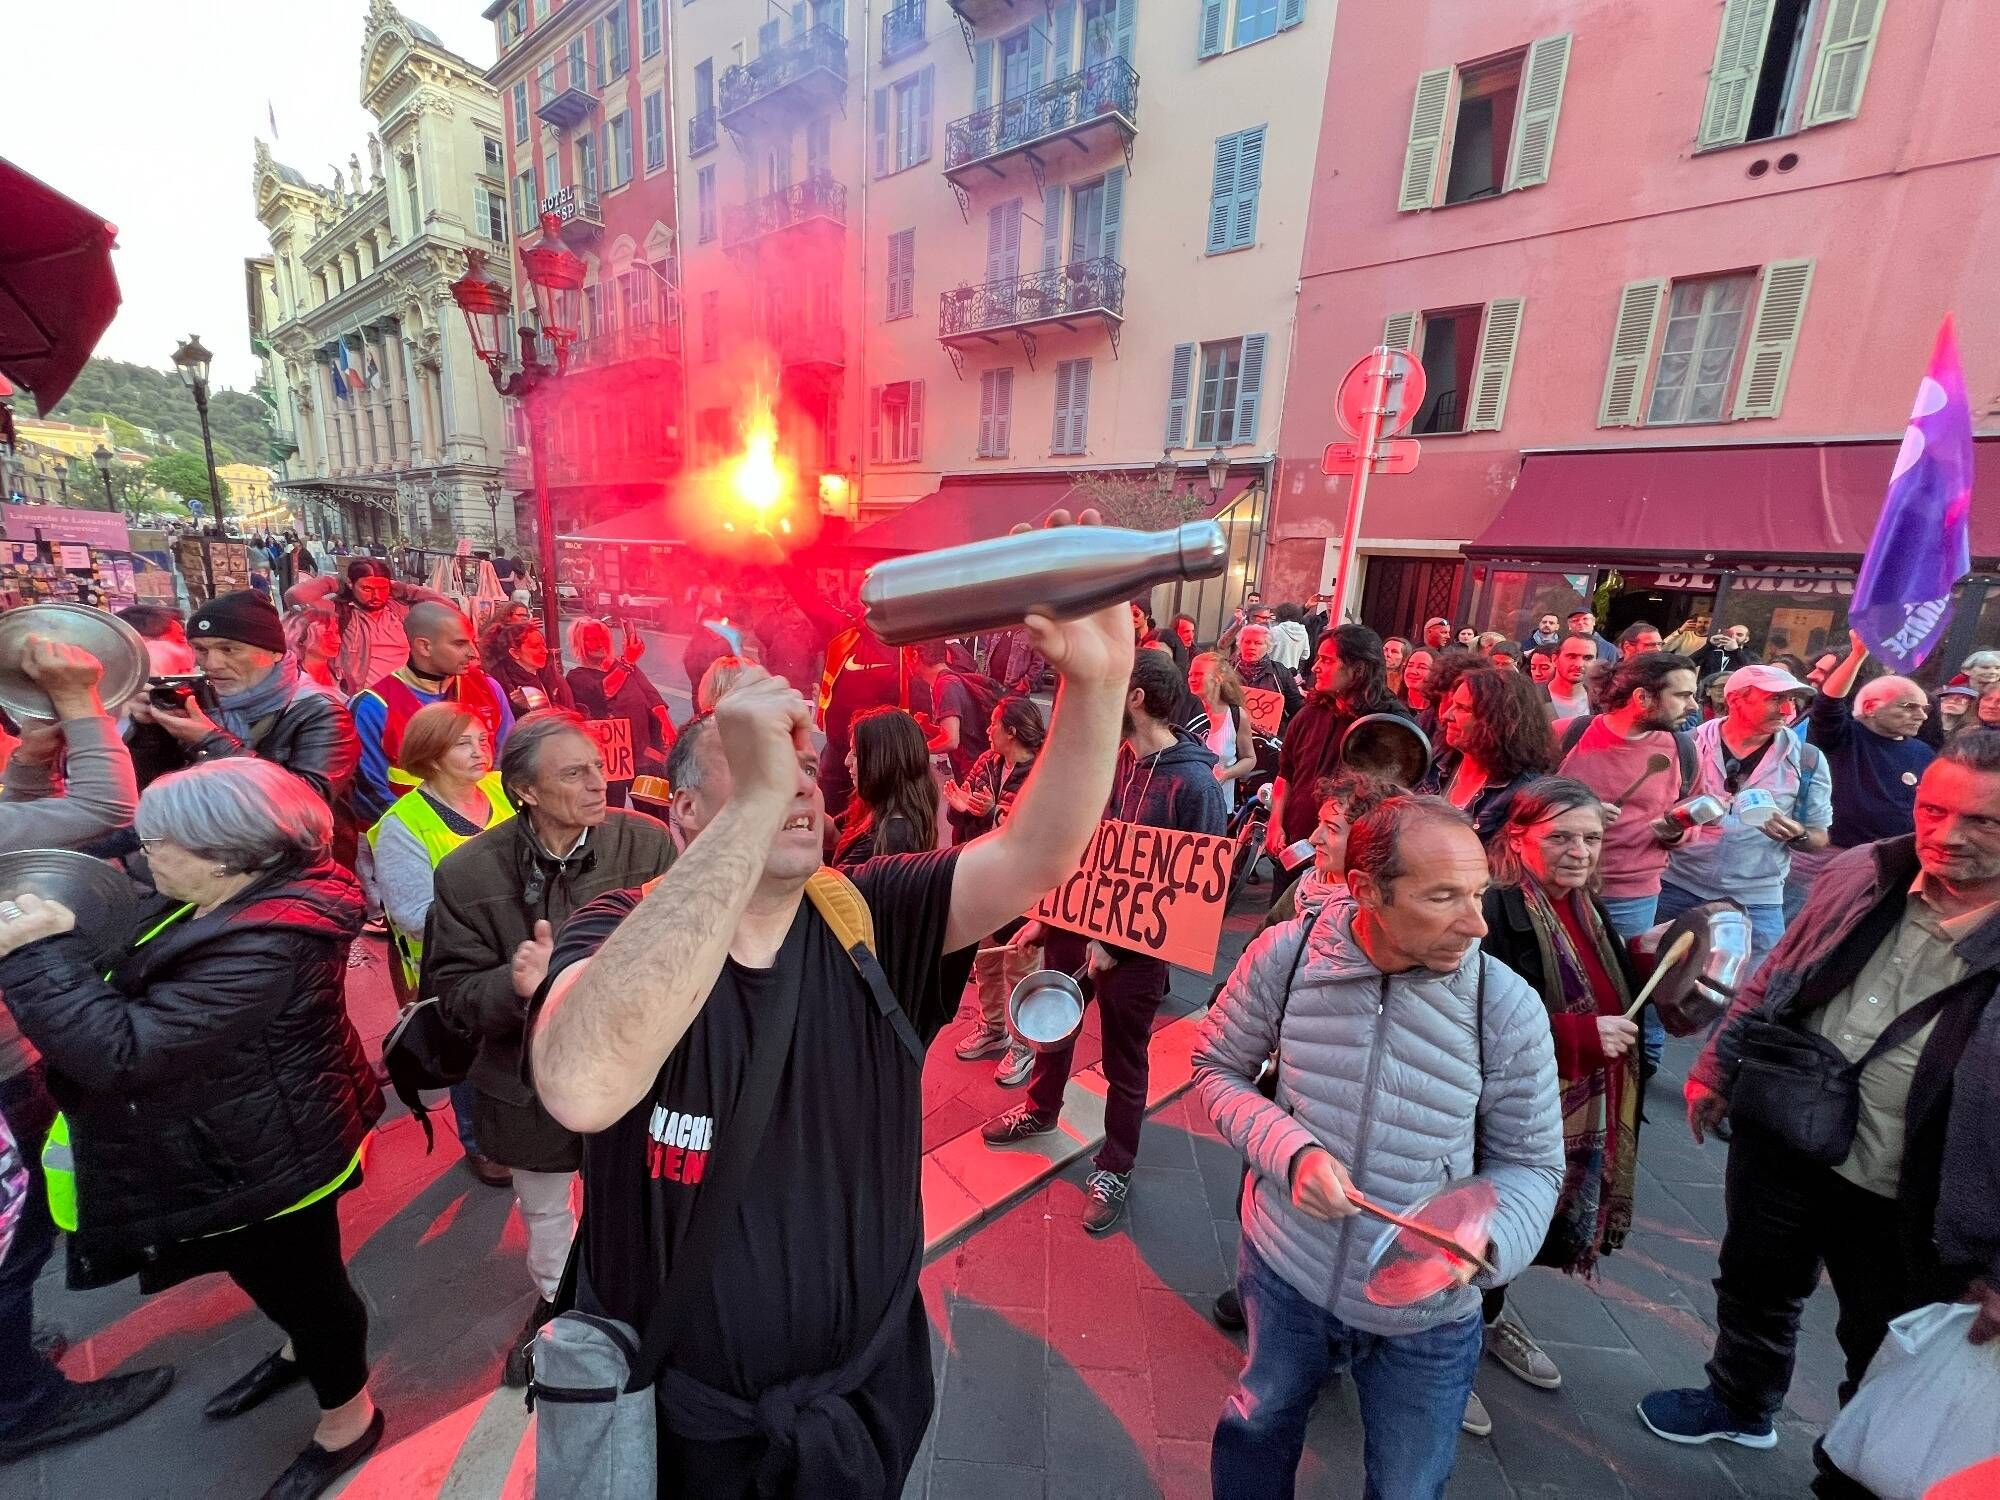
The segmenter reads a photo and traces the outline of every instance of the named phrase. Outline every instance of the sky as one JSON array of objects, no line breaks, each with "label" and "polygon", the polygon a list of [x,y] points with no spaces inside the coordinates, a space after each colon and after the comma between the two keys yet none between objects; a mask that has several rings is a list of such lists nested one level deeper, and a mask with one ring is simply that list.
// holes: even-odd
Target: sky
[{"label": "sky", "polygon": [[[0,155],[117,225],[114,259],[124,302],[95,353],[167,370],[173,349],[193,332],[214,352],[212,381],[219,388],[248,389],[258,365],[249,345],[242,261],[269,250],[252,199],[253,138],[263,136],[277,158],[322,185],[356,152],[367,165],[366,136],[374,123],[359,102],[366,0],[199,0],[185,5],[143,0],[62,0],[58,4],[6,6],[4,53],[13,60],[0,101]],[[399,11],[436,32],[450,48],[483,67],[494,59],[493,25],[480,17],[484,0],[396,0]]]}]

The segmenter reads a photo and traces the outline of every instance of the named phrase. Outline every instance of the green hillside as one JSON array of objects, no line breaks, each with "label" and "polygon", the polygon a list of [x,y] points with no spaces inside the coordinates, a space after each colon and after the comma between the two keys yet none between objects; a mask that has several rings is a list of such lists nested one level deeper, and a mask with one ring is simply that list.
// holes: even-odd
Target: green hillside
[{"label": "green hillside", "polygon": [[[175,373],[115,360],[91,358],[51,416],[58,420],[89,424],[105,414],[137,426],[172,435],[183,449],[199,454],[201,440],[199,422],[192,398]],[[265,405],[252,394],[227,390],[212,392],[210,402],[211,427],[218,463],[236,460],[266,464],[269,441]]]}]

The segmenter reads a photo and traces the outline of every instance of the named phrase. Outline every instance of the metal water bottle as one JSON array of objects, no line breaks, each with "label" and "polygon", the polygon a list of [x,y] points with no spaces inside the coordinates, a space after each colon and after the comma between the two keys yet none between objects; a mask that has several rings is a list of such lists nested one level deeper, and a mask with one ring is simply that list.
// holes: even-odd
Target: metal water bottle
[{"label": "metal water bottle", "polygon": [[1159,532],[1081,525],[1034,530],[892,560],[872,567],[860,591],[868,626],[885,644],[900,645],[991,630],[1019,623],[1030,612],[1058,619],[1074,618],[1139,595],[1163,581],[1208,579],[1224,573],[1229,548],[1221,527],[1213,521],[1197,521]]}]

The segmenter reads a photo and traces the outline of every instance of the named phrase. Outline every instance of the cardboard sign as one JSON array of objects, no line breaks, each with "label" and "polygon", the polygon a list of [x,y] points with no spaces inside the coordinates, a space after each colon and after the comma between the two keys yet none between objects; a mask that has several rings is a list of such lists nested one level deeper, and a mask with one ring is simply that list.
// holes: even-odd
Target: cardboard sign
[{"label": "cardboard sign", "polygon": [[1108,819],[1099,826],[1077,871],[1056,886],[1030,915],[1044,923],[1205,973],[1213,967],[1229,889],[1235,845],[1229,836],[1191,833]]},{"label": "cardboard sign", "polygon": [[586,721],[585,726],[600,748],[607,780],[615,782],[632,780],[636,773],[630,721],[622,718]]},{"label": "cardboard sign", "polygon": [[1260,734],[1275,735],[1281,727],[1285,705],[1283,692],[1276,690],[1245,687],[1245,705],[1250,717],[1253,729]]}]

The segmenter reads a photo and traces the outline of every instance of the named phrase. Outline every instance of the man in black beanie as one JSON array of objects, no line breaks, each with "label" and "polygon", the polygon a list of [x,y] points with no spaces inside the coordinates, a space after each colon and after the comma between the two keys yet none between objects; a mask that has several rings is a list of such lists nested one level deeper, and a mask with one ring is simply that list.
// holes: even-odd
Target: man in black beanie
[{"label": "man in black beanie", "polygon": [[363,691],[403,666],[408,655],[404,623],[410,607],[425,600],[450,604],[450,600],[429,589],[395,579],[387,562],[365,557],[350,561],[344,583],[330,576],[305,577],[285,594],[286,605],[330,611],[335,617],[342,644],[333,664],[334,675],[347,697]]},{"label": "man in black beanie", "polygon": [[359,758],[359,742],[348,710],[333,691],[305,675],[288,651],[282,623],[272,602],[252,589],[221,595],[195,611],[185,627],[199,666],[215,692],[218,708],[213,717],[190,695],[170,711],[141,696],[129,706],[133,720],[159,725],[181,748],[187,765],[240,755],[270,760],[308,781],[329,804],[335,819],[334,857],[346,866],[353,866],[355,833],[348,797]]}]

